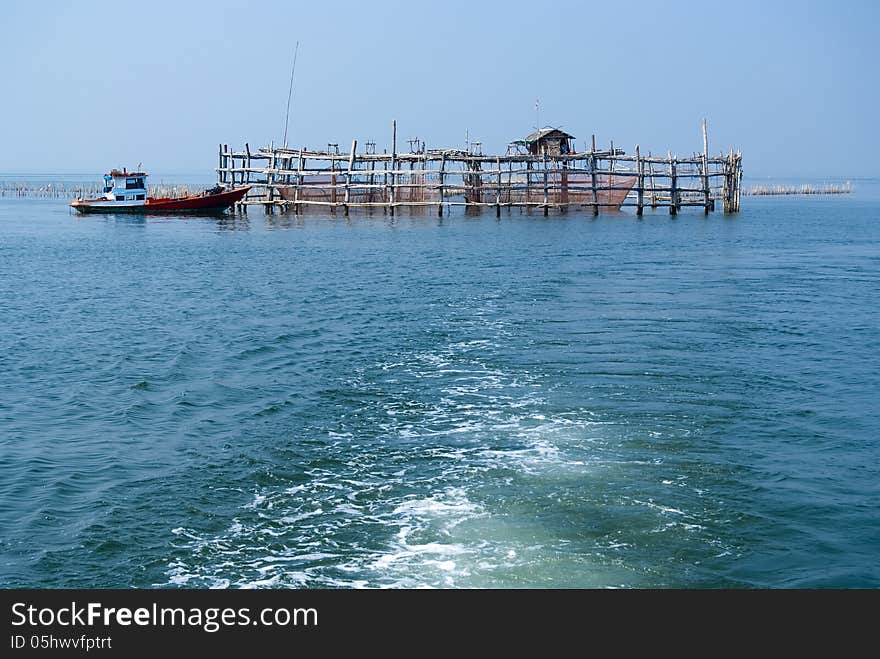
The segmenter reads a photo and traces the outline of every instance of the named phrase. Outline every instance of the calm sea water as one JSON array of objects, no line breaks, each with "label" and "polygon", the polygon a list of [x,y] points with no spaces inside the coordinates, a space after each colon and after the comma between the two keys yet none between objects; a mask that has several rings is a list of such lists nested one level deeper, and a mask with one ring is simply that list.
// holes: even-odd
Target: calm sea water
[{"label": "calm sea water", "polygon": [[251,214],[223,219],[70,215],[62,200],[0,199],[0,586],[38,587],[880,587],[880,436],[875,412],[880,394],[880,184],[857,180],[855,194],[837,197],[744,198],[739,216],[649,213],[640,221],[631,215],[477,216],[329,217]]}]

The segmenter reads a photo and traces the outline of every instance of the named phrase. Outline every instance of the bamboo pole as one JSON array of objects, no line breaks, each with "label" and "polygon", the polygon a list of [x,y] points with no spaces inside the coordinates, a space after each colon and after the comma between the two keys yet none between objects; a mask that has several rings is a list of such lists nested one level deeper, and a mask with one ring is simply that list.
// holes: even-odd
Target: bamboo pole
[{"label": "bamboo pole", "polygon": [[[246,172],[244,174],[245,185],[250,185],[251,179],[251,156],[249,147],[249,143],[245,142],[245,147],[246,159],[244,160]],[[247,213],[246,197],[240,201],[237,206],[242,213]]]},{"label": "bamboo pole", "polygon": [[373,190],[375,183],[375,167],[376,161],[371,159],[370,164],[369,186],[368,191],[368,202],[371,203],[373,202]]},{"label": "bamboo pole", "polygon": [[702,162],[702,182],[704,201],[704,214],[707,215],[710,211],[711,199],[709,183],[708,160],[708,145],[707,122],[703,117],[702,126],[703,147]]},{"label": "bamboo pole", "polygon": [[299,201],[300,191],[303,181],[303,168],[304,166],[303,149],[299,149],[298,166],[296,177],[296,182],[294,192],[294,212],[299,214],[300,208]]},{"label": "bamboo pole", "polygon": [[525,200],[526,204],[532,201],[532,173],[533,163],[529,160],[526,164],[526,177]]},{"label": "bamboo pole", "polygon": [[563,161],[559,163],[558,172],[558,180],[557,193],[556,197],[560,208],[563,212],[567,211],[569,203],[571,198],[570,194],[572,191],[577,192],[581,186],[577,185],[570,185],[569,180],[570,169],[569,168],[569,161]]},{"label": "bamboo pole", "polygon": [[[480,155],[459,152],[449,155],[449,160],[465,161],[475,163],[494,163],[499,157],[503,163],[511,162],[523,163],[540,161],[540,154]],[[555,162],[565,162],[580,161],[592,153],[603,159],[614,158],[615,163],[635,163],[635,157],[625,155],[615,148],[617,153],[613,156],[609,150],[604,151],[596,149],[582,152],[573,152],[566,154],[558,154],[547,156]],[[347,162],[348,154],[323,151],[314,151],[304,150],[305,157],[330,161]],[[397,153],[397,160],[401,162],[422,161],[425,156],[423,152],[417,153]],[[360,154],[359,160],[391,161],[391,155],[387,151],[381,154]],[[701,164],[703,154],[696,154],[688,158],[677,158],[678,164]],[[253,159],[269,160],[271,153],[267,147],[253,154]],[[274,147],[278,156],[295,156],[299,149],[285,149]],[[646,163],[652,161],[657,164],[665,164],[669,158],[654,156],[641,157]],[[441,150],[437,150],[427,158],[432,161],[439,160]],[[722,161],[726,156],[709,159],[717,162]]]},{"label": "bamboo pole", "polygon": [[741,153],[737,151],[736,162],[736,177],[735,212],[740,212],[741,185],[743,174],[741,160]]},{"label": "bamboo pole", "polygon": [[247,167],[246,176],[246,184],[250,184],[251,164],[251,153],[249,147],[249,143],[245,142],[246,156],[246,169]]},{"label": "bamboo pole", "polygon": [[637,162],[637,170],[638,174],[637,185],[637,208],[636,213],[640,218],[643,214],[644,198],[644,163],[641,161],[640,156],[639,145],[635,145],[635,154]]},{"label": "bamboo pole", "polygon": [[591,181],[591,185],[593,205],[592,206],[594,216],[597,216],[599,212],[596,167],[596,155],[591,155],[590,159]]},{"label": "bamboo pole", "polygon": [[350,189],[352,172],[354,167],[357,144],[356,138],[352,143],[349,159],[348,169],[345,176],[344,213],[347,217],[349,213],[350,195]]},{"label": "bamboo pole", "polygon": [[271,156],[267,173],[266,198],[266,202],[265,209],[266,213],[272,213],[273,205],[276,158],[276,152],[273,144],[271,147]]},{"label": "bamboo pole", "polygon": [[443,217],[444,192],[446,157],[445,150],[441,157],[441,161],[439,177],[439,193],[438,216]]},{"label": "bamboo pole", "polygon": [[546,217],[548,213],[548,165],[547,155],[545,151],[542,156],[543,160],[543,204],[544,216]]},{"label": "bamboo pole", "polygon": [[337,189],[336,178],[335,159],[330,159],[330,178],[329,189],[331,206],[330,204],[331,212],[335,213],[337,202]]},{"label": "bamboo pole", "polygon": [[[388,185],[388,171],[387,167],[383,167],[382,171],[383,181],[382,186],[383,196],[382,200],[383,202],[383,214],[387,214],[388,208],[388,203],[390,199],[390,191]],[[387,154],[387,150],[383,149],[383,156]]]},{"label": "bamboo pole", "polygon": [[392,156],[391,165],[392,169],[391,178],[391,185],[389,199],[390,202],[389,207],[390,214],[394,216],[394,207],[396,196],[396,188],[397,176],[396,172],[397,168],[397,135],[396,118],[392,123]]},{"label": "bamboo pole", "polygon": [[722,180],[722,190],[723,210],[724,214],[732,212],[732,151],[725,158],[723,165],[724,176]]},{"label": "bamboo pole", "polygon": [[501,162],[499,157],[496,160],[497,171],[496,188],[495,200],[496,206],[496,217],[500,217],[501,191],[502,182],[501,173]]},{"label": "bamboo pole", "polygon": [[507,188],[508,194],[507,201],[508,207],[512,207],[514,204],[514,197],[513,190],[514,186],[513,181],[513,163],[509,161],[508,166],[508,173]]},{"label": "bamboo pole", "polygon": [[428,201],[427,188],[428,190],[428,154],[424,142],[422,144],[422,167],[420,201]]}]

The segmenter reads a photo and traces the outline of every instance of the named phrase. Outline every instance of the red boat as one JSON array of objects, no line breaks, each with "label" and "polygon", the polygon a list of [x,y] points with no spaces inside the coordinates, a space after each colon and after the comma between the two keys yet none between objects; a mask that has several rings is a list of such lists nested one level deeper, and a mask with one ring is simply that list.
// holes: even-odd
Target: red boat
[{"label": "red boat", "polygon": [[228,188],[218,185],[201,193],[178,197],[156,198],[147,196],[145,180],[148,175],[142,171],[130,172],[115,169],[104,176],[103,197],[92,199],[77,199],[68,205],[82,213],[213,213],[222,212],[243,198],[251,187]]}]

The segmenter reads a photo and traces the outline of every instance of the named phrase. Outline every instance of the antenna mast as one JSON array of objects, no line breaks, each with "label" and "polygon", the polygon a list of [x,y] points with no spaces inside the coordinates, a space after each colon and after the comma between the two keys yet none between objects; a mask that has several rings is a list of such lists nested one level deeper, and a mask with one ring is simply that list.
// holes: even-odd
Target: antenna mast
[{"label": "antenna mast", "polygon": [[296,43],[291,73],[286,113],[285,126],[283,140],[283,145],[285,149],[287,146],[287,140],[290,108],[296,63],[299,43],[298,40]]}]

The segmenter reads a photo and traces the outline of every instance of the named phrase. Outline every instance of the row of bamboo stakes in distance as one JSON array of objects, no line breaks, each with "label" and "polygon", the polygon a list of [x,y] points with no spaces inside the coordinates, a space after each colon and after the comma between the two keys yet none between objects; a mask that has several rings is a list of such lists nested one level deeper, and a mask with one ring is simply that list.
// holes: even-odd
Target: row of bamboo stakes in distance
[{"label": "row of bamboo stakes in distance", "polygon": [[243,211],[251,204],[263,205],[269,213],[275,206],[292,206],[295,213],[312,206],[333,211],[380,208],[392,215],[396,208],[435,206],[442,217],[444,207],[495,207],[497,215],[503,207],[538,208],[546,215],[550,208],[587,207],[596,215],[602,208],[635,207],[637,215],[642,215],[644,207],[667,207],[673,216],[685,206],[702,207],[706,214],[715,209],[715,200],[720,199],[725,213],[739,212],[742,183],[742,153],[733,151],[709,157],[705,121],[703,125],[703,152],[687,157],[641,155],[638,144],[631,156],[618,149],[597,150],[594,136],[591,150],[566,154],[528,154],[484,155],[473,150],[449,149],[426,150],[423,143],[407,152],[397,152],[396,121],[392,125],[392,152],[375,153],[375,143],[368,143],[366,150],[358,152],[358,141],[353,139],[349,153],[341,153],[330,144],[327,150],[293,149],[271,145],[253,152],[247,143],[243,151],[234,151],[224,144],[219,145],[218,179],[220,184],[236,186],[249,185],[253,188],[238,208]]}]

